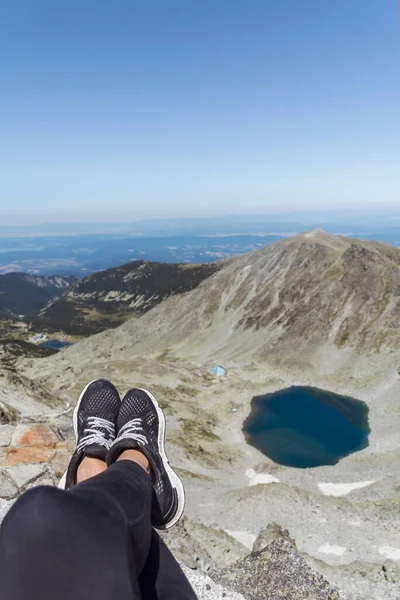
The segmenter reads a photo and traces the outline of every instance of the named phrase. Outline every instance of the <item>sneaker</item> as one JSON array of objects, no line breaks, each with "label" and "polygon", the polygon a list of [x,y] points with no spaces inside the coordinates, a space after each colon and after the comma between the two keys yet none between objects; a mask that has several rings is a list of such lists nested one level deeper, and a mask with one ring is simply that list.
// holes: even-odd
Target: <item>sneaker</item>
[{"label": "sneaker", "polygon": [[107,453],[115,438],[116,423],[121,403],[118,392],[112,383],[103,379],[98,379],[89,383],[82,392],[79,398],[73,414],[73,423],[76,441],[76,447],[66,472],[63,476],[58,487],[62,489],[69,489],[76,484],[77,473],[79,465],[84,457],[97,458],[106,462]]},{"label": "sneaker", "polygon": [[173,527],[178,521],[182,515],[185,503],[184,489],[181,481],[170,465],[164,449],[165,435],[165,416],[156,399],[151,393],[143,389],[130,389],[122,401],[117,423],[117,437],[110,449],[107,456],[107,465],[112,464],[125,449],[138,449],[145,455],[149,462],[154,492],[152,506],[152,525],[157,529],[164,530]]}]

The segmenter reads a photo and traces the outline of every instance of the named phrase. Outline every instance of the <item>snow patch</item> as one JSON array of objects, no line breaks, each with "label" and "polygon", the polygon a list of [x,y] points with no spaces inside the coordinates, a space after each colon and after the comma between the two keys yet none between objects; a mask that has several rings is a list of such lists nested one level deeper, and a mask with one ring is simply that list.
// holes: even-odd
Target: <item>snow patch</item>
[{"label": "snow patch", "polygon": [[371,485],[375,483],[375,481],[363,481],[365,482],[345,483],[318,483],[318,486],[324,495],[337,497],[346,495],[353,491],[357,489],[361,489]]},{"label": "snow patch", "polygon": [[350,520],[347,522],[348,524],[349,525],[357,527],[361,527],[363,526],[363,522],[359,519],[353,519],[355,520]]},{"label": "snow patch", "polygon": [[252,550],[257,537],[256,535],[245,531],[241,531],[225,530],[226,533],[244,546],[250,550]]},{"label": "snow patch", "polygon": [[254,469],[250,468],[250,469],[246,470],[246,475],[249,480],[249,486],[257,485],[260,484],[279,483],[279,479],[269,474],[265,473],[256,473]]},{"label": "snow patch", "polygon": [[385,547],[380,547],[378,551],[380,555],[384,556],[389,559],[397,561],[400,561],[400,548],[395,548],[388,546],[383,546]]},{"label": "snow patch", "polygon": [[341,546],[335,545],[331,545],[327,544],[319,547],[318,551],[322,553],[327,554],[339,556],[344,556],[342,555],[346,552],[346,548]]}]

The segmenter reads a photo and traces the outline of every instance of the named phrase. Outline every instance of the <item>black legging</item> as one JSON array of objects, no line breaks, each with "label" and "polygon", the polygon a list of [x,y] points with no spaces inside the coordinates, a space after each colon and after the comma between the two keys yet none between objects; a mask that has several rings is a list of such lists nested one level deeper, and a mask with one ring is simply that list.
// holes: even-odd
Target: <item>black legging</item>
[{"label": "black legging", "polygon": [[4,520],[0,530],[0,592],[1,600],[111,600],[195,600],[196,596],[177,562],[151,525],[152,484],[148,475],[139,465],[130,461],[120,461],[102,473],[66,491],[44,486],[27,491],[13,506]]}]

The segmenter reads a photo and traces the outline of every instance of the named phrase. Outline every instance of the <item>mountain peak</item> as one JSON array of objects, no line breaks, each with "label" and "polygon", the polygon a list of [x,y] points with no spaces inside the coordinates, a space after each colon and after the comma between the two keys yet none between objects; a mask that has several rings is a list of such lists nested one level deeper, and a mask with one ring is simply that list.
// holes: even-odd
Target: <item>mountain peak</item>
[{"label": "mountain peak", "polygon": [[338,235],[331,234],[320,228],[313,228],[291,239],[299,239],[306,242],[313,243],[318,243],[323,244],[332,248],[341,249],[339,248],[347,247],[350,241],[349,239],[342,237]]},{"label": "mountain peak", "polygon": [[328,237],[332,237],[331,235],[324,230],[320,228],[312,228],[314,229],[307,230],[303,235],[304,237],[323,238]]}]

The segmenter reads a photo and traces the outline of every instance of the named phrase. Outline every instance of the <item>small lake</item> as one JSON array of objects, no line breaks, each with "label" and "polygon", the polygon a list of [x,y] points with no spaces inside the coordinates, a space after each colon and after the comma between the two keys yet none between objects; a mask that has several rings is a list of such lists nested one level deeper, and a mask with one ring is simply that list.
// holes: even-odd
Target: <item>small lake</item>
[{"label": "small lake", "polygon": [[59,349],[72,345],[70,342],[61,341],[61,340],[54,339],[52,340],[48,340],[40,344],[40,346],[46,348]]},{"label": "small lake", "polygon": [[303,468],[337,464],[341,458],[367,447],[370,430],[368,420],[369,409],[364,402],[348,397],[309,387],[292,387],[274,393],[252,398],[251,412],[243,425],[246,441],[276,463],[292,467]]}]

